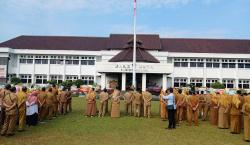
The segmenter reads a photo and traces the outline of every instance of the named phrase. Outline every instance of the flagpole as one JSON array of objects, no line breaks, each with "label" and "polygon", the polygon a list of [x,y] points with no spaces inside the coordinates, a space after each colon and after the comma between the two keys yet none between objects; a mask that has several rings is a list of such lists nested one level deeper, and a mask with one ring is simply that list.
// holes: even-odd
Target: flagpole
[{"label": "flagpole", "polygon": [[136,0],[134,0],[134,18],[133,16],[134,20],[134,26],[133,30],[134,34],[133,33],[134,37],[134,39],[133,43],[134,41],[133,46],[133,76],[132,80],[133,78],[132,82],[132,86],[133,86],[135,90],[136,88],[136,6],[137,8]]}]

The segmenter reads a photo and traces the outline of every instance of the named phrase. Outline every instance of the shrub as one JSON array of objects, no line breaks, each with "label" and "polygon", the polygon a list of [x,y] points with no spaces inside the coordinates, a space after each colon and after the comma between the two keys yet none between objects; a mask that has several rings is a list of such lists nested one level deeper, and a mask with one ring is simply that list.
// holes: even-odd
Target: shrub
[{"label": "shrub", "polygon": [[16,77],[12,77],[14,78],[10,78],[12,79],[10,80],[12,84],[16,85],[20,83],[22,83],[21,79]]},{"label": "shrub", "polygon": [[225,86],[219,82],[214,82],[216,83],[211,84],[211,87],[215,89],[225,89]]}]

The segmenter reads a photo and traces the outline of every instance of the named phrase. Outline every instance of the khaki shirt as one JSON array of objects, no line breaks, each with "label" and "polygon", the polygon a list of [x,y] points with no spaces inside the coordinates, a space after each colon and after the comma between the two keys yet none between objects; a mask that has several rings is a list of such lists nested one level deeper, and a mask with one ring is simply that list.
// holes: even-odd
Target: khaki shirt
[{"label": "khaki shirt", "polygon": [[188,97],[188,101],[191,108],[192,107],[193,108],[197,106],[198,103],[199,105],[199,97],[195,95],[192,95]]},{"label": "khaki shirt", "polygon": [[23,109],[23,111],[26,107],[27,93],[23,92],[24,91],[19,91],[17,94],[18,105],[19,109]]},{"label": "khaki shirt", "polygon": [[53,105],[53,99],[54,95],[50,92],[47,93],[46,104],[49,105]]},{"label": "khaki shirt", "polygon": [[18,112],[17,106],[13,107],[10,111],[9,109],[10,109],[9,107],[10,107],[15,104],[17,105],[17,96],[15,94],[8,91],[8,93],[7,91],[3,99],[3,103],[9,106],[8,108],[7,106],[5,106],[6,110],[5,109],[6,115],[16,115]]},{"label": "khaki shirt", "polygon": [[126,104],[130,104],[132,101],[132,94],[133,96],[132,92],[126,92],[124,95],[124,100]]},{"label": "khaki shirt", "polygon": [[134,98],[133,102],[136,104],[141,104],[142,100],[142,95],[138,92],[134,92],[133,95],[133,100]]},{"label": "khaki shirt", "polygon": [[67,97],[68,95],[66,91],[63,91],[59,96],[59,102],[64,103],[68,102],[67,101]]},{"label": "khaki shirt", "polygon": [[47,93],[42,91],[38,94],[38,99],[40,103],[43,103],[45,100],[45,103],[43,104],[38,104],[40,105],[44,105],[46,103]]},{"label": "khaki shirt", "polygon": [[58,103],[58,89],[54,88],[52,88],[53,100],[54,103]]},{"label": "khaki shirt", "polygon": [[144,102],[145,105],[150,106],[151,105],[152,95],[150,92],[146,91],[147,92],[143,92],[142,94]]},{"label": "khaki shirt", "polygon": [[100,96],[100,103],[102,103],[107,100],[108,100],[108,93],[106,92],[101,92],[99,96]]}]

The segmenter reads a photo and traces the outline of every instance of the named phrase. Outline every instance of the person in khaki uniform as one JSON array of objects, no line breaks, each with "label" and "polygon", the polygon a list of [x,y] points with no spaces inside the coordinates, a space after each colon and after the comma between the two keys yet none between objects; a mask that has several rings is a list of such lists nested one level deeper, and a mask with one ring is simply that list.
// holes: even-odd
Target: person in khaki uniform
[{"label": "person in khaki uniform", "polygon": [[142,93],[142,97],[144,101],[144,117],[146,117],[150,118],[151,116],[151,106],[152,94],[151,93],[147,91],[143,91]]},{"label": "person in khaki uniform", "polygon": [[67,98],[68,94],[67,93],[66,88],[63,88],[63,89],[60,95],[59,96],[59,102],[60,106],[59,109],[60,107],[59,111],[60,109],[60,114],[65,115],[66,114],[67,104]]},{"label": "person in khaki uniform", "polygon": [[47,95],[45,87],[44,86],[40,92],[39,91],[38,98],[39,112],[39,118],[41,122],[45,120],[46,119],[47,111],[46,101]]},{"label": "person in khaki uniform", "polygon": [[240,121],[241,115],[241,111],[242,105],[240,100],[239,95],[233,95],[232,98],[230,105],[230,129],[231,133],[235,134],[239,134],[241,131],[241,119]]},{"label": "person in khaki uniform", "polygon": [[159,96],[160,107],[159,105],[160,115],[162,120],[165,121],[167,120],[167,116],[168,116],[166,108],[166,103],[163,98],[164,95],[165,97],[166,93],[162,88],[160,95]]},{"label": "person in khaki uniform", "polygon": [[199,100],[199,118],[204,118],[205,112],[206,101],[206,97],[204,93],[202,92],[199,96],[198,94]]},{"label": "person in khaki uniform", "polygon": [[4,89],[1,90],[0,95],[0,105],[1,109],[0,120],[0,127],[3,128],[1,127],[4,123],[5,117],[5,108],[3,104],[3,99],[6,93],[10,91],[11,87],[11,85],[9,84],[7,84]]},{"label": "person in khaki uniform", "polygon": [[133,95],[134,110],[134,116],[136,117],[140,117],[141,113],[140,115],[141,111],[141,105],[142,101],[141,103],[142,99],[141,91],[140,90],[133,93]]},{"label": "person in khaki uniform", "polygon": [[27,88],[25,87],[23,87],[21,92],[20,90],[17,94],[18,104],[19,120],[19,126],[18,131],[23,131],[25,126],[26,114],[26,104],[27,96],[28,98],[26,91],[27,93]]},{"label": "person in khaki uniform", "polygon": [[218,105],[219,101],[219,98],[220,94],[216,93],[218,94],[213,93],[211,97],[210,113],[209,116],[210,124],[213,125],[218,125],[218,109],[219,103]]},{"label": "person in khaki uniform", "polygon": [[111,98],[111,118],[115,118],[120,117],[120,91],[116,88],[113,92]]},{"label": "person in khaki uniform", "polygon": [[194,92],[192,95],[187,98],[188,105],[187,109],[189,126],[192,126],[193,119],[196,127],[197,125],[198,127],[198,110],[199,102],[199,98]]},{"label": "person in khaki uniform", "polygon": [[5,118],[3,127],[1,133],[2,137],[4,135],[11,136],[15,134],[13,133],[16,123],[18,115],[17,98],[17,97],[15,93],[16,89],[17,88],[13,87],[9,90],[11,91],[6,91],[5,95],[3,99],[3,104],[5,108]]},{"label": "person in khaki uniform", "polygon": [[72,95],[71,97],[72,94],[70,90],[68,90],[67,95],[67,105],[66,109],[67,107],[66,111],[68,112],[72,112]]},{"label": "person in khaki uniform", "polygon": [[229,127],[229,119],[230,103],[230,99],[229,95],[223,94],[221,96],[220,94],[219,103],[218,119],[218,128],[224,129],[228,129]]},{"label": "person in khaki uniform", "polygon": [[56,117],[58,112],[58,102],[59,104],[58,97],[58,90],[54,84],[52,86],[53,102],[53,116]]},{"label": "person in khaki uniform", "polygon": [[204,112],[202,117],[202,121],[206,121],[208,116],[209,110],[210,112],[211,98],[211,94],[206,94],[204,95],[205,99],[205,103]]},{"label": "person in khaki uniform", "polygon": [[109,94],[107,93],[107,89],[105,89],[100,93],[99,97],[100,95],[99,99],[100,101],[99,116],[100,117],[104,117],[106,112],[106,110],[107,102],[109,98]]},{"label": "person in khaki uniform", "polygon": [[50,121],[52,119],[53,115],[54,108],[53,107],[53,98],[54,96],[52,92],[52,88],[49,88],[47,93],[46,102],[47,109],[48,115],[47,117]]},{"label": "person in khaki uniform", "polygon": [[133,95],[133,91],[131,90],[129,90],[123,95],[125,108],[125,113],[126,115],[130,115],[131,117],[133,110],[131,109],[133,109],[132,105]]},{"label": "person in khaki uniform", "polygon": [[178,94],[178,98],[177,96],[178,99],[176,104],[177,108],[177,112],[178,120],[179,124],[182,120],[183,122],[184,116],[184,109],[186,108],[185,105],[185,97],[181,89],[180,91],[179,89]]},{"label": "person in khaki uniform", "polygon": [[94,88],[90,88],[89,91],[86,96],[86,105],[85,116],[88,117],[92,117],[96,115],[96,93],[94,92]]},{"label": "person in khaki uniform", "polygon": [[245,97],[244,103],[242,107],[242,111],[244,116],[243,115],[244,119],[244,140],[246,141],[250,141],[250,95],[249,95]]}]

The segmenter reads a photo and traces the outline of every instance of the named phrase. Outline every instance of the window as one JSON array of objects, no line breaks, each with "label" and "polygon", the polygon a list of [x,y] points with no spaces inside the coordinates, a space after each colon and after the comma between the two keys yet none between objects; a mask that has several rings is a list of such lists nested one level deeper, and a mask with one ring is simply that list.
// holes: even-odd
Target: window
[{"label": "window", "polygon": [[175,78],[174,81],[174,87],[185,87],[187,84],[187,79],[185,78]]},{"label": "window", "polygon": [[50,59],[50,64],[63,64],[64,61],[60,59]]},{"label": "window", "polygon": [[19,62],[23,64],[33,64],[33,59],[20,59],[20,61]]},{"label": "window", "polygon": [[230,79],[224,79],[222,82],[223,85],[227,88],[234,88],[234,80]]},{"label": "window", "polygon": [[238,87],[241,89],[250,89],[250,80],[239,80]]},{"label": "window", "polygon": [[95,65],[95,60],[89,60],[88,63],[88,65]]},{"label": "window", "polygon": [[47,82],[47,76],[45,75],[36,75],[35,79],[36,77],[36,84],[46,84]]},{"label": "window", "polygon": [[212,68],[213,64],[214,63],[206,63],[206,67],[208,68]]},{"label": "window", "polygon": [[190,79],[190,84],[194,85],[196,87],[202,87],[203,85],[203,79]]},{"label": "window", "polygon": [[198,62],[197,65],[197,67],[204,67],[204,63],[202,62]]},{"label": "window", "polygon": [[66,80],[72,80],[70,81],[78,80],[78,76],[66,76]]},{"label": "window", "polygon": [[20,59],[20,63],[25,64],[26,64],[27,60],[25,59]]},{"label": "window", "polygon": [[181,62],[181,67],[188,67],[188,62]]},{"label": "window", "polygon": [[190,67],[196,67],[197,63],[195,62],[190,62]]},{"label": "window", "polygon": [[51,75],[50,78],[50,80],[54,80],[55,81],[59,84],[62,83],[63,80],[61,75]]},{"label": "window", "polygon": [[220,66],[220,62],[219,64],[220,60],[218,59],[213,59],[209,58],[211,59],[206,59],[206,67],[209,68],[219,68]]},{"label": "window", "polygon": [[207,79],[206,82],[206,87],[210,88],[212,84],[218,82],[218,79]]},{"label": "window", "polygon": [[236,62],[235,64],[236,60],[232,59],[222,59],[222,68],[236,68]]},{"label": "window", "polygon": [[180,67],[180,62],[174,62],[174,67]]},{"label": "window", "polygon": [[73,64],[76,65],[80,64],[79,63],[79,60],[73,60]]},{"label": "window", "polygon": [[92,76],[83,76],[81,77],[84,83],[84,85],[93,85],[94,83],[94,77]]},{"label": "window", "polygon": [[22,74],[21,76],[20,74],[20,78],[22,82],[23,83],[32,83],[31,75],[29,74]]}]

